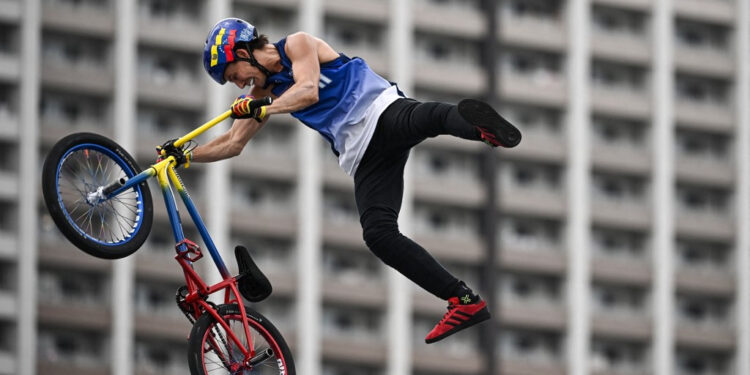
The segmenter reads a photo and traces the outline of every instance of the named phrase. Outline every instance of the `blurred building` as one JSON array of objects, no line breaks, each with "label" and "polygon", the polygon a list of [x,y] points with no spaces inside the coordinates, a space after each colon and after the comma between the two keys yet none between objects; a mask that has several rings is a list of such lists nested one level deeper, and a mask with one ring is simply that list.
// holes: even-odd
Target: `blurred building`
[{"label": "blurred building", "polygon": [[[493,302],[495,326],[470,330],[428,347],[422,338],[444,312],[445,303],[397,279],[364,247],[350,183],[325,145],[290,117],[275,117],[239,157],[228,162],[194,166],[181,173],[231,265],[234,244],[248,245],[276,287],[272,298],[255,306],[279,327],[295,351],[298,372],[305,375],[487,374],[708,375],[750,374],[750,139],[750,0],[505,0],[492,5],[475,0],[230,0],[0,0],[0,374],[185,374],[188,323],[175,306],[173,296],[183,279],[172,257],[172,241],[160,196],[155,195],[155,226],[146,245],[129,261],[114,263],[91,258],[70,246],[53,226],[39,195],[39,168],[52,143],[69,132],[92,131],[119,139],[144,166],[153,161],[153,145],[180,135],[226,108],[237,88],[218,88],[201,69],[201,51],[207,29],[222,15],[246,18],[274,41],[296,30],[313,28],[337,50],[365,58],[376,71],[403,82],[410,97],[457,102],[462,96],[500,98],[502,112],[523,130],[521,146],[489,154],[485,145],[444,137],[428,140],[413,151],[407,183],[412,192],[405,202],[407,230],[447,267]],[[412,51],[405,59],[394,58],[400,47]],[[405,30],[409,37],[389,34],[389,30]]]}]

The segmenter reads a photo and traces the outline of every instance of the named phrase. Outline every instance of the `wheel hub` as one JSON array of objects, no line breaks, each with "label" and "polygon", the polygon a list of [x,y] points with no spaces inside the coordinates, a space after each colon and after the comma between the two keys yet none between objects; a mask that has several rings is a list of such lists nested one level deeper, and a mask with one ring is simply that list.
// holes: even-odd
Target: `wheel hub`
[{"label": "wheel hub", "polygon": [[105,200],[105,197],[103,193],[104,188],[103,186],[99,186],[96,190],[91,192],[87,194],[86,199],[87,203],[92,206],[96,206],[97,205],[101,202]]}]

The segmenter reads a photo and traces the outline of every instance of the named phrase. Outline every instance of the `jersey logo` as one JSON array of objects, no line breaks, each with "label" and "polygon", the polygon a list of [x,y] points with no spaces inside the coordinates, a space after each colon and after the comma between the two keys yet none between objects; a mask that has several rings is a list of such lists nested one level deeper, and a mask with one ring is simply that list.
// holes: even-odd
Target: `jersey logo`
[{"label": "jersey logo", "polygon": [[319,87],[320,89],[324,88],[329,84],[333,81],[332,80],[326,76],[322,74],[320,74],[319,83]]}]

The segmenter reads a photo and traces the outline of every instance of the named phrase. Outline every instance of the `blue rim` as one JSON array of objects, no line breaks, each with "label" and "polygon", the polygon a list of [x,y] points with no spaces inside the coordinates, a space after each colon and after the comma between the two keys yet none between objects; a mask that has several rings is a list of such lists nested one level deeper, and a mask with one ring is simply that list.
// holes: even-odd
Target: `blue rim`
[{"label": "blue rim", "polygon": [[55,178],[55,188],[59,207],[61,207],[67,221],[76,231],[87,239],[100,245],[113,247],[125,244],[134,238],[139,231],[144,218],[144,208],[143,195],[140,184],[133,187],[137,193],[138,197],[137,209],[139,213],[137,217],[131,234],[127,237],[117,242],[105,242],[91,236],[80,228],[71,217],[63,202],[59,187],[59,180],[61,168],[64,162],[71,153],[85,149],[96,151],[105,155],[117,164],[125,173],[130,178],[136,175],[135,172],[121,156],[104,146],[92,143],[83,143],[74,146],[67,150],[58,163]]}]

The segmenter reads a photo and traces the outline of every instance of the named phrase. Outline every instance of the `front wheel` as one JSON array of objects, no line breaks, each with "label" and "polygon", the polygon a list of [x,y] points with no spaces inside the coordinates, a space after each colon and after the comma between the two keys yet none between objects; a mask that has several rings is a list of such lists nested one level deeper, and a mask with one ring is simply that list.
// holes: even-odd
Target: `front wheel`
[{"label": "front wheel", "polygon": [[147,184],[143,182],[109,199],[103,198],[102,189],[118,180],[131,178],[141,171],[133,158],[115,142],[105,137],[90,133],[76,133],[65,137],[54,145],[45,160],[42,173],[42,191],[49,213],[56,225],[69,241],[85,252],[100,258],[111,259],[123,258],[135,252],[145,241],[152,225],[153,213],[152,199]]},{"label": "front wheel", "polygon": [[[224,327],[220,324],[208,313],[202,315],[194,325],[189,338],[188,359],[191,375],[237,374],[268,375],[296,375],[292,354],[285,341],[279,332],[268,319],[252,309],[245,307],[252,344],[255,355],[250,361],[251,365],[243,364],[243,354],[234,341],[230,339]],[[217,312],[227,324],[229,328],[245,347],[250,350],[244,329],[241,312],[237,304],[218,306]]]}]

